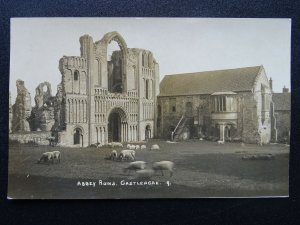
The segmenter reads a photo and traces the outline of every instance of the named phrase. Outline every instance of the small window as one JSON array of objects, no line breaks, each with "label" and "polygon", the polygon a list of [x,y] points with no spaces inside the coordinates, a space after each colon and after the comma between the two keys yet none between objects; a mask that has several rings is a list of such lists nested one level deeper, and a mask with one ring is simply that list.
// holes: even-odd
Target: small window
[{"label": "small window", "polygon": [[74,73],[74,81],[80,80],[79,79],[79,73],[80,72],[76,71]]},{"label": "small window", "polygon": [[176,106],[173,106],[172,108],[172,112],[176,112]]}]

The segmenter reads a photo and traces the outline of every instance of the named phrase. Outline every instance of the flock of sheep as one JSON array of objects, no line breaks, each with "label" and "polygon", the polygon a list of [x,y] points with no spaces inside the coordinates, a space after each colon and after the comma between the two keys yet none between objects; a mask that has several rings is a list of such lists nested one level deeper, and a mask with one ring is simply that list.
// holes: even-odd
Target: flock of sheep
[{"label": "flock of sheep", "polygon": [[[116,150],[112,150],[108,158],[106,158],[111,160],[126,161],[131,161],[125,169],[124,167],[124,173],[125,173],[129,174],[131,171],[135,171],[138,178],[149,178],[156,174],[157,171],[160,171],[162,176],[164,176],[164,171],[169,171],[170,177],[174,174],[173,173],[174,163],[170,161],[163,161],[155,162],[153,163],[151,168],[146,168],[147,163],[144,161],[135,161],[136,150],[140,150],[147,149],[146,145],[135,145],[127,144],[127,149],[123,150],[121,150],[119,154]],[[150,150],[158,150],[160,149],[159,145],[155,144],[151,146]],[[115,143],[110,146],[119,147],[123,147],[122,143],[117,144]]]},{"label": "flock of sheep", "polygon": [[[121,150],[118,154],[117,150],[112,150],[110,154],[106,159],[117,161],[131,161],[125,169],[124,167],[124,173],[128,174],[132,171],[135,171],[138,178],[149,178],[156,174],[159,170],[164,177],[164,171],[169,171],[170,178],[173,174],[174,163],[170,161],[164,161],[154,162],[151,168],[146,168],[147,163],[144,161],[136,161],[136,150],[143,150],[147,149],[146,145],[135,145],[127,144],[127,149]],[[54,151],[48,152],[43,153],[37,163],[47,163],[47,164],[56,162],[60,164],[61,155],[60,151]],[[112,142],[107,145],[113,148],[116,147],[123,147],[122,143]],[[148,150],[160,150],[159,145],[155,144]]]}]

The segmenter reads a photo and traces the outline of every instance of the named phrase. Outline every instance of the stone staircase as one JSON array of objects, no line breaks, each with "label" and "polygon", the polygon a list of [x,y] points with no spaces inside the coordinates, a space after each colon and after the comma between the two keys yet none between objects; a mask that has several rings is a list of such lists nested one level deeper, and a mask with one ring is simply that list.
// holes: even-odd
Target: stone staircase
[{"label": "stone staircase", "polygon": [[182,140],[186,140],[190,138],[191,134],[191,129],[194,124],[194,118],[192,117],[188,117],[182,116],[172,134],[171,137],[173,140],[174,141]]}]

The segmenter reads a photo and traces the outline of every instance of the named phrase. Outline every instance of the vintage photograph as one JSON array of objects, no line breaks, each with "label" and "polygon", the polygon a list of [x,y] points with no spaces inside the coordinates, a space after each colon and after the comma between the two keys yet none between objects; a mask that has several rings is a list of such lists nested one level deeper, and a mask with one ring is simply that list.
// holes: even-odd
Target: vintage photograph
[{"label": "vintage photograph", "polygon": [[260,197],[289,197],[289,166],[291,107],[290,81],[291,19],[169,18],[11,18],[10,69],[8,195],[8,199],[114,199]]}]

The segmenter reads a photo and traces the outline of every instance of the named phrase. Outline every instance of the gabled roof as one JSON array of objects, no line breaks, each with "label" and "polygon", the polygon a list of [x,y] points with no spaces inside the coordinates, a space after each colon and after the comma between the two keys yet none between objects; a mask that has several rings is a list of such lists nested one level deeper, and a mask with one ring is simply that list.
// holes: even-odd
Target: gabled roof
[{"label": "gabled roof", "polygon": [[272,98],[274,105],[274,109],[275,111],[286,110],[291,110],[291,96],[290,92],[286,92],[288,93],[274,93],[272,94]]},{"label": "gabled roof", "polygon": [[166,75],[160,84],[160,92],[159,96],[171,96],[184,95],[207,94],[212,94],[216,92],[232,92],[247,91],[251,91],[254,85],[256,78],[260,72],[263,66],[256,66],[254,67],[249,67],[233,69],[222,70],[201,72],[180,74],[172,75]]}]

